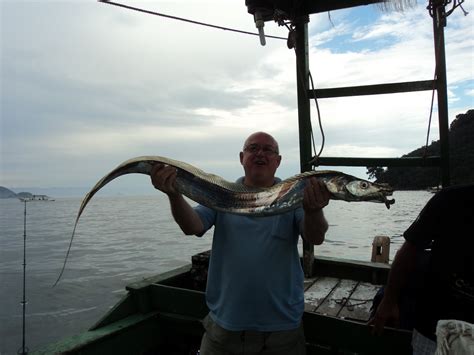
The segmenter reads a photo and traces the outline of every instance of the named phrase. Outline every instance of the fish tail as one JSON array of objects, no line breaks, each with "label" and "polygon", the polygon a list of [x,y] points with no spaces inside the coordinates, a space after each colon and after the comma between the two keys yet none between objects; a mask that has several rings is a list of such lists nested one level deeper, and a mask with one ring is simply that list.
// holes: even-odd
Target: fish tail
[{"label": "fish tail", "polygon": [[77,228],[79,218],[77,218],[75,223],[71,237],[67,251],[61,270],[57,279],[53,285],[52,287],[55,287],[59,282],[65,270],[65,269],[67,262],[72,246],[73,240],[75,234],[76,226]]}]

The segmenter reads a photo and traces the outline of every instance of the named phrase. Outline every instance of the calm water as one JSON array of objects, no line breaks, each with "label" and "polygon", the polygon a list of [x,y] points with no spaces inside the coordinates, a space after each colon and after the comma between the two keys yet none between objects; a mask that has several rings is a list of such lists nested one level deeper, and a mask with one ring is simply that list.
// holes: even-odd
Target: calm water
[{"label": "calm water", "polygon": [[[27,203],[27,308],[26,345],[32,350],[87,329],[124,295],[126,284],[188,263],[192,255],[210,248],[212,237],[210,232],[202,238],[184,237],[172,220],[167,200],[161,194],[153,196],[139,197],[95,197],[85,210],[78,227],[66,270],[60,283],[52,288],[61,268],[81,198],[63,198],[48,202],[33,201]],[[386,235],[392,238],[391,258],[403,241],[402,234],[432,195],[424,191],[395,192],[396,204],[388,211],[383,204],[363,203],[351,203],[332,201],[326,209],[326,217],[331,225],[324,244],[316,248],[315,254],[370,261],[372,238],[377,235]],[[0,200],[0,355],[15,354],[22,344],[22,307],[23,221],[24,203],[14,199]]]}]

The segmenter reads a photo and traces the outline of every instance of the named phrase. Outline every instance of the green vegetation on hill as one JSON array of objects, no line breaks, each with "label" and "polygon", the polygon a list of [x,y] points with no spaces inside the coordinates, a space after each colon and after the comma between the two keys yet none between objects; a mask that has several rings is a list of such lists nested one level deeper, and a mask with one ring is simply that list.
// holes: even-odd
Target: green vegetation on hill
[{"label": "green vegetation on hill", "polygon": [[[474,110],[472,109],[463,114],[457,115],[455,120],[450,124],[449,138],[450,162],[451,184],[454,185],[470,183],[474,183]],[[390,167],[386,169],[379,167],[367,167],[368,177],[375,178],[377,182],[381,182],[388,183],[396,189],[426,189],[440,184],[440,169],[436,167]],[[440,141],[434,141],[427,147],[427,151],[425,155],[425,147],[418,148],[402,157],[440,156]]]},{"label": "green vegetation on hill", "polygon": [[5,187],[1,186],[0,187],[0,199],[13,198],[32,198],[33,196],[34,195],[29,192],[24,192],[16,193],[13,191]]},{"label": "green vegetation on hill", "polygon": [[2,186],[0,186],[0,198],[16,198],[17,196],[17,194],[9,189]]}]

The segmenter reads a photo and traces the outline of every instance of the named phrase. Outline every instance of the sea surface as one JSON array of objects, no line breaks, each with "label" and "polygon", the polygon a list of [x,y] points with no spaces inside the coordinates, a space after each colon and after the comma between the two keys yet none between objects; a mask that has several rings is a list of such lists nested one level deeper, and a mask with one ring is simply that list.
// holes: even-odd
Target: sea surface
[{"label": "sea surface", "polygon": [[[81,217],[64,275],[56,287],[52,287],[58,276],[63,263],[81,198],[58,198],[54,201],[31,201],[26,203],[26,311],[25,344],[32,352],[50,343],[86,330],[91,326],[125,294],[125,286],[130,283],[189,263],[192,255],[210,249],[212,238],[211,231],[201,238],[184,236],[172,220],[167,199],[158,192],[155,196],[119,197],[94,197]],[[424,191],[397,191],[394,195],[396,202],[388,211],[383,204],[369,203],[349,203],[341,201],[331,201],[325,211],[330,227],[323,245],[315,247],[315,254],[340,258],[370,261],[373,237],[380,235],[390,236],[391,240],[391,260],[403,242],[402,232],[412,223],[432,194]],[[24,215],[25,203],[15,199],[1,199],[0,204],[0,355],[15,354],[22,346],[22,324]]]}]

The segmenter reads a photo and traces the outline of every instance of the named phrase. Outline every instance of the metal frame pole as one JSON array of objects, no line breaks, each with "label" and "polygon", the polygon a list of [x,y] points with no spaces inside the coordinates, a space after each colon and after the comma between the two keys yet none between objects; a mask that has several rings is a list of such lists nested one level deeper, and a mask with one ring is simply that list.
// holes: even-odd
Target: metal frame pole
[{"label": "metal frame pole", "polygon": [[26,226],[27,208],[27,199],[24,199],[24,222],[23,245],[23,295],[21,304],[22,306],[22,346],[18,353],[19,354],[24,355],[28,354],[28,349],[26,346],[26,303],[27,305],[26,296],[26,230],[27,224]]},{"label": "metal frame pole", "polygon": [[[308,94],[309,90],[309,65],[308,42],[308,25],[309,17],[305,17],[302,21],[298,21],[295,27],[296,33],[296,65],[298,112],[299,136],[300,160],[300,168],[302,172],[311,170],[311,166],[310,162],[312,157],[311,142],[311,126],[310,103]],[[303,240],[303,268],[306,276],[311,276],[314,257],[314,246]]]},{"label": "metal frame pole", "polygon": [[440,154],[441,182],[443,187],[451,185],[450,176],[450,161],[449,138],[449,119],[448,110],[447,87],[446,62],[444,32],[444,28],[446,25],[446,18],[445,7],[443,1],[434,1],[433,22],[434,45],[436,65],[436,84],[438,108],[439,133],[440,137]]}]

